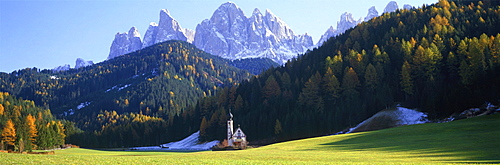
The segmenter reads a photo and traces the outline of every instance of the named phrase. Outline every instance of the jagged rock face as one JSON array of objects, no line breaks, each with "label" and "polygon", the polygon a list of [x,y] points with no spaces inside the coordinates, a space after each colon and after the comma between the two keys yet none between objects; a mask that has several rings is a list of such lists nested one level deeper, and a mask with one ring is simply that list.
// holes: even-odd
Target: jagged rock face
[{"label": "jagged rock face", "polygon": [[142,48],[144,48],[152,45],[155,44],[157,33],[158,35],[158,24],[154,23],[156,22],[151,22],[144,36],[143,42],[142,44]]},{"label": "jagged rock face", "polygon": [[182,28],[178,22],[171,16],[169,11],[163,8],[160,12],[160,17],[159,24],[152,22],[148,28],[145,34],[142,46],[144,48],[157,43],[166,41],[171,40],[179,40],[186,41],[192,43],[194,36],[194,31],[187,29]]},{"label": "jagged rock face", "polygon": [[354,19],[351,13],[347,13],[347,12],[342,14],[340,20],[337,24],[337,30],[338,34],[342,34],[343,33],[347,30],[356,26],[359,22]]},{"label": "jagged rock face", "polygon": [[117,33],[110,48],[110,52],[108,58],[109,59],[138,50],[142,48],[142,44],[139,33],[135,27],[132,27],[129,31],[128,33]]},{"label": "jagged rock face", "polygon": [[67,64],[60,66],[56,67],[53,69],[52,70],[53,72],[57,72],[69,70],[70,69],[70,65],[68,64]]},{"label": "jagged rock face", "polygon": [[264,58],[269,58],[278,63],[283,63],[301,53],[305,52],[308,48],[312,46],[312,38],[308,35],[295,35],[291,28],[287,25],[278,17],[268,10],[264,16],[258,9],[254,9],[253,15],[247,18],[244,14],[242,10],[233,3],[229,2],[222,5],[217,9],[209,20],[205,20],[197,26],[194,41],[194,45],[201,49],[218,56],[229,59]]},{"label": "jagged rock face", "polygon": [[331,25],[330,27],[321,37],[316,46],[320,46],[331,37],[339,35],[343,33],[347,30],[354,27],[359,23],[362,21],[356,21],[353,17],[351,13],[348,13],[346,12],[341,15],[340,20],[341,21],[337,22],[337,29],[334,29]]},{"label": "jagged rock face", "polygon": [[75,68],[76,69],[92,65],[94,64],[93,61],[85,61],[85,60],[81,58],[77,58]]},{"label": "jagged rock face", "polygon": [[164,9],[160,11],[160,18],[158,26],[158,34],[157,32],[155,43],[164,42],[164,41],[173,40],[178,40],[187,41],[187,37],[184,35],[184,31],[182,27],[179,24],[170,14],[168,10]]},{"label": "jagged rock face", "polygon": [[375,7],[376,6],[371,6],[373,7],[369,8],[367,16],[364,18],[364,21],[368,21],[371,20],[371,19],[379,16],[379,14]]},{"label": "jagged rock face", "polygon": [[398,6],[397,2],[393,1],[390,1],[385,8],[383,13],[388,13],[396,11],[398,8]]},{"label": "jagged rock face", "polygon": [[337,30],[332,27],[334,26],[330,26],[330,28],[322,35],[317,44],[317,46],[320,46],[330,38],[334,36],[336,36],[337,32]]}]

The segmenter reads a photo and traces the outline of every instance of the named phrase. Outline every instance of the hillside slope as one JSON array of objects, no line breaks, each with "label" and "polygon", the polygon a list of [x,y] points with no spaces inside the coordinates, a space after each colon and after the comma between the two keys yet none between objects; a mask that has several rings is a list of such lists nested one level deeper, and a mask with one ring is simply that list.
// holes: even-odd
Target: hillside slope
[{"label": "hillside slope", "polygon": [[500,123],[500,114],[499,114],[445,123],[420,124],[376,131],[329,136],[299,140],[269,145],[258,148],[238,151],[223,151],[186,153],[176,152],[156,152],[150,151],[146,152],[128,151],[104,151],[84,149],[70,149],[57,151],[55,156],[0,153],[0,160],[9,164],[20,164],[29,159],[32,163],[41,164],[64,164],[66,159],[72,159],[71,163],[83,163],[96,162],[107,164],[119,162],[127,164],[251,164],[452,164],[475,163],[500,163],[500,142],[494,138],[500,136],[500,130],[496,128]]},{"label": "hillside slope", "polygon": [[201,127],[201,136],[207,140],[223,139],[225,130],[224,119],[214,118],[230,108],[233,113],[235,122],[241,125],[251,143],[269,143],[294,139],[331,134],[351,127],[381,110],[398,104],[410,108],[416,108],[428,114],[430,120],[439,119],[472,107],[478,107],[485,102],[498,103],[500,96],[500,33],[500,1],[450,1],[442,0],[436,4],[416,9],[406,9],[384,14],[348,30],[344,34],[330,39],[320,47],[304,54],[280,67],[270,69],[256,77],[242,83],[236,89],[228,89],[214,97],[201,100],[197,111],[209,109],[211,113],[204,114],[207,124]]}]

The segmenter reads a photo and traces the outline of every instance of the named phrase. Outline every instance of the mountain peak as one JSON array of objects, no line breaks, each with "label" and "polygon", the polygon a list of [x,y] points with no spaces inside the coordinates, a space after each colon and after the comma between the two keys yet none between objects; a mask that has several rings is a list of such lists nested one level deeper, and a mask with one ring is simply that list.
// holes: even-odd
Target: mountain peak
[{"label": "mountain peak", "polygon": [[92,65],[94,64],[93,61],[85,61],[85,60],[81,58],[77,58],[76,62],[74,63],[76,63],[75,68],[76,69]]},{"label": "mountain peak", "polygon": [[253,11],[252,15],[262,15],[262,14],[258,8],[255,8]]},{"label": "mountain peak", "polygon": [[364,18],[364,21],[368,21],[375,17],[379,16],[379,14],[375,7],[376,6],[371,6],[373,7],[369,8],[367,16]]},{"label": "mountain peak", "polygon": [[252,14],[248,19],[244,14],[242,10],[233,3],[224,3],[217,9],[209,20],[205,20],[196,27],[196,30],[194,43],[197,47],[210,53],[216,55],[229,59],[262,58],[268,58],[278,63],[282,63],[298,54],[303,53],[312,45],[312,41],[309,35],[294,35],[293,31],[278,17],[269,10],[265,11],[264,17],[259,9],[254,9]]},{"label": "mountain peak", "polygon": [[131,28],[128,33],[129,37],[130,38],[135,37],[139,37],[140,39],[140,34],[136,27],[131,27]]},{"label": "mountain peak", "polygon": [[115,39],[114,39],[110,48],[110,52],[108,58],[109,59],[138,50],[143,47],[142,46],[142,42],[141,41],[140,34],[136,28],[132,27],[129,31],[129,32],[122,33],[118,33],[115,35]]},{"label": "mountain peak", "polygon": [[340,20],[337,24],[337,30],[338,34],[344,33],[347,30],[351,28],[356,26],[359,23],[353,17],[351,13],[346,12],[341,15]]},{"label": "mountain peak", "polygon": [[385,8],[383,13],[388,13],[396,11],[398,9],[398,5],[396,1],[390,1]]},{"label": "mountain peak", "polygon": [[168,9],[161,9],[160,13],[165,13],[165,14],[170,16],[170,13]]}]

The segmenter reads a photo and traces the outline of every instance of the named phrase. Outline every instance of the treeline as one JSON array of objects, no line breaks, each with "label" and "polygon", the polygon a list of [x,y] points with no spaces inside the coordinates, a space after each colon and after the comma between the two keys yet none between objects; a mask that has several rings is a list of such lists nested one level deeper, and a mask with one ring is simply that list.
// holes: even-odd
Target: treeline
[{"label": "treeline", "polygon": [[270,68],[279,66],[279,64],[270,59],[266,58],[249,58],[247,59],[240,59],[231,61],[229,64],[238,68],[246,70],[255,75],[257,75]]},{"label": "treeline", "polygon": [[63,120],[56,120],[48,109],[44,109],[36,105],[33,101],[18,99],[6,92],[0,92],[0,125],[1,131],[0,150],[30,151],[34,149],[46,149],[57,148],[65,144],[65,138],[67,135],[71,135],[80,131],[80,130],[74,127],[74,123]]},{"label": "treeline", "polygon": [[320,47],[286,63],[283,67],[272,68],[249,80],[245,80],[237,87],[221,89],[217,96],[205,98],[199,101],[194,111],[201,112],[200,128],[202,140],[224,139],[226,114],[230,108],[234,115],[235,124],[240,124],[252,143],[266,143],[335,133],[354,125],[383,109],[398,104],[427,112],[432,119],[447,117],[453,113],[488,102],[497,102],[500,97],[500,22],[500,12],[499,1],[462,1],[452,2],[440,0],[438,4],[411,10],[401,10],[383,15],[361,24],[339,36],[330,39]]},{"label": "treeline", "polygon": [[115,111],[105,111],[100,113],[91,120],[86,123],[86,127],[90,127],[93,131],[89,131],[77,134],[75,134],[68,139],[69,142],[88,147],[104,148],[105,147],[121,147],[144,146],[149,146],[161,144],[169,141],[178,139],[173,139],[172,134],[168,129],[169,125],[167,121],[161,118],[148,116],[143,114],[131,113],[119,114]]}]

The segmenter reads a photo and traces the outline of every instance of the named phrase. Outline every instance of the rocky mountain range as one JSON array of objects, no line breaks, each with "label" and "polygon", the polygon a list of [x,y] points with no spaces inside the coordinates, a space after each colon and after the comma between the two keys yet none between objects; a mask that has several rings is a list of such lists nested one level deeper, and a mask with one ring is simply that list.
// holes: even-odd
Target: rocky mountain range
[{"label": "rocky mountain range", "polygon": [[[362,22],[361,18],[360,20],[355,20],[351,13],[346,13],[341,14],[340,20],[337,24],[337,28],[335,30],[332,25],[321,37],[316,46],[320,46],[331,37],[339,35],[343,33],[347,30],[354,27],[358,24]],[[380,16],[378,11],[376,10],[375,6],[372,6],[372,7],[368,9],[368,13],[367,15],[363,20],[364,21],[368,21],[378,16]],[[383,13],[392,12],[396,11],[399,7],[396,1],[390,1],[386,6]],[[413,8],[413,6],[406,4],[405,4],[403,8],[404,9],[409,9]]]},{"label": "rocky mountain range", "polygon": [[[320,39],[316,45],[313,44],[312,37],[307,34],[295,34],[291,28],[283,21],[269,10],[266,10],[263,14],[257,7],[248,18],[244,13],[235,3],[228,2],[223,4],[216,10],[210,18],[205,20],[198,24],[195,31],[183,28],[170,14],[168,10],[164,9],[160,11],[160,16],[159,23],[152,22],[146,32],[141,43],[140,35],[135,27],[131,28],[128,33],[117,33],[110,49],[109,59],[138,50],[157,43],[169,40],[179,40],[186,41],[207,52],[230,60],[253,58],[268,58],[280,64],[284,63],[288,60],[316,46],[319,46],[329,38],[343,33],[347,30],[355,26],[363,21],[367,21],[380,15],[374,6],[369,9],[367,16],[363,19],[355,20],[351,13],[346,12],[341,15],[340,20],[335,28],[331,26]],[[394,1],[390,1],[385,8],[383,13],[392,12],[398,9],[398,4]],[[404,9],[413,8],[409,5],[405,5]]]},{"label": "rocky mountain range", "polygon": [[[77,60],[76,60],[74,69],[77,69],[88,66],[92,65],[95,63],[92,61],[85,61],[85,60],[81,58],[77,58]],[[57,72],[69,70],[71,69],[71,66],[68,64],[64,64],[66,65],[63,65],[56,67],[53,69],[52,70],[52,71]]]},{"label": "rocky mountain range", "polygon": [[[266,10],[264,15],[256,8],[250,17],[246,17],[242,10],[235,3],[228,2],[223,4],[215,11],[210,19],[207,19],[197,25],[196,31],[182,28],[178,22],[171,16],[168,10],[164,9],[160,11],[160,19],[158,24],[152,22],[145,34],[140,48],[144,48],[153,44],[169,40],[180,40],[189,42],[201,49],[212,54],[233,60],[251,58],[268,58],[278,63],[283,63],[299,54],[303,53],[313,46],[312,37],[307,34],[300,35],[296,35],[289,26],[269,10]],[[115,38],[110,48],[110,52],[108,59],[138,50],[137,44],[140,42],[139,34],[134,27],[127,33],[119,33],[115,35]]]},{"label": "rocky mountain range", "polygon": [[138,28],[132,27],[128,32],[122,33],[118,33],[116,34],[111,46],[109,55],[107,59],[109,59],[108,60],[121,55],[138,50],[142,48],[142,44],[140,36],[140,34],[137,29]]}]

